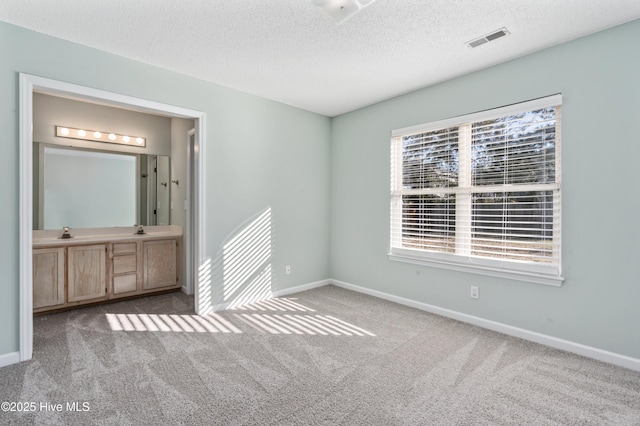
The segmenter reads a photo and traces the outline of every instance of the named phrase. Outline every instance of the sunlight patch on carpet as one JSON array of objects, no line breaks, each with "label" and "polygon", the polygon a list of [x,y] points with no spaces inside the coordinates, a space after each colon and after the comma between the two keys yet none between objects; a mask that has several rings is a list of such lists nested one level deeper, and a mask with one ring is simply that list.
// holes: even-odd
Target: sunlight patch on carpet
[{"label": "sunlight patch on carpet", "polygon": [[153,314],[119,314],[107,313],[105,316],[112,331],[147,331],[201,333],[230,333],[239,334],[243,332],[224,318],[216,314],[200,315]]}]

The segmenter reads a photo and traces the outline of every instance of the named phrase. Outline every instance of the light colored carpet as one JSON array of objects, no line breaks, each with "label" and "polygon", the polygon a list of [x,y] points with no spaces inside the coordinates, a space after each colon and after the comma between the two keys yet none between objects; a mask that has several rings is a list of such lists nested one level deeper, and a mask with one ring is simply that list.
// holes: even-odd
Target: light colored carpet
[{"label": "light colored carpet", "polygon": [[[0,401],[36,402],[36,412],[0,412],[0,424],[74,424],[157,425],[161,424],[292,425],[640,425],[640,373],[577,356],[336,287],[329,286],[204,317],[193,315],[193,300],[180,292],[35,318],[34,360],[0,369]],[[42,409],[41,403],[63,404],[61,412]],[[72,412],[66,404],[74,401],[88,412]]]}]

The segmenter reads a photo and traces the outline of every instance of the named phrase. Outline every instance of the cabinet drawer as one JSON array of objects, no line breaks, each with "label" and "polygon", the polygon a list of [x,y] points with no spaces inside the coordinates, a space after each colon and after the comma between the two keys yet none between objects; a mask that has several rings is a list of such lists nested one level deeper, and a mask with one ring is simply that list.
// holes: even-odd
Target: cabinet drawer
[{"label": "cabinet drawer", "polygon": [[130,274],[126,275],[117,276],[113,277],[113,293],[118,294],[130,292],[133,292],[137,290],[137,274]]},{"label": "cabinet drawer", "polygon": [[132,243],[114,243],[113,246],[113,253],[114,255],[123,254],[136,253],[136,243],[134,242]]},{"label": "cabinet drawer", "polygon": [[114,256],[113,261],[113,273],[116,274],[131,273],[137,271],[137,257],[134,253],[133,255]]}]

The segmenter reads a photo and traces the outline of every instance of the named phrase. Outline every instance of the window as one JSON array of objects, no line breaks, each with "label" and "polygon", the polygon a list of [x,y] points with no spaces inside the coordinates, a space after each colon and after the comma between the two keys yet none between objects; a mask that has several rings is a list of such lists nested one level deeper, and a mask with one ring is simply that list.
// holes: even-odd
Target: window
[{"label": "window", "polygon": [[560,144],[561,95],[545,98],[455,118],[393,131],[391,143],[391,259],[443,267],[552,285],[560,285]]}]

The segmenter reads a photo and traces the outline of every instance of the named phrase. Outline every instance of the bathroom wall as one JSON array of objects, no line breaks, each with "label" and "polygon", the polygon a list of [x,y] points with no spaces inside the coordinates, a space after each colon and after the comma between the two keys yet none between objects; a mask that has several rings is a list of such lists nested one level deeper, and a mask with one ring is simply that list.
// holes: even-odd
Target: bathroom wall
[{"label": "bathroom wall", "polygon": [[[38,93],[34,93],[33,100],[33,138],[34,142],[110,151],[114,151],[141,154],[171,155],[171,122],[170,118],[96,104]],[[88,129],[125,135],[141,136],[147,138],[146,147],[140,147],[56,137],[55,126],[63,126],[84,129]]]},{"label": "bathroom wall", "polygon": [[[172,149],[172,122],[170,118],[78,100],[38,93],[33,94],[34,149],[34,229],[51,228],[50,224],[43,224],[43,211],[40,207],[44,205],[43,200],[44,191],[38,189],[43,188],[45,183],[35,178],[40,176],[43,164],[39,164],[40,154],[44,145],[59,145],[67,147],[133,154],[161,155],[170,156]],[[61,126],[102,131],[105,135],[110,132],[125,135],[146,137],[146,146],[142,147],[57,137],[55,126]],[[146,218],[146,205],[142,205],[147,198],[142,196],[147,190],[147,180],[140,178],[142,171],[136,177],[138,187],[139,207],[140,211],[132,220],[120,223],[119,226],[137,223],[148,223],[140,215],[144,213]],[[96,201],[86,200],[97,207],[107,201],[101,202],[100,191],[95,191]],[[108,226],[109,221],[89,220],[85,222]],[[78,183],[83,181],[79,176]],[[187,165],[177,165],[183,168]],[[183,157],[180,161],[187,161]],[[69,221],[63,221],[70,225]]]},{"label": "bathroom wall", "polygon": [[185,202],[187,199],[187,177],[188,151],[188,141],[187,132],[194,128],[194,121],[192,120],[177,118],[171,118],[171,180],[173,181],[171,185],[171,199],[172,203],[171,212],[171,224],[178,225],[186,227],[186,215]]},{"label": "bathroom wall", "polygon": [[[187,171],[189,158],[188,153],[189,145],[187,132],[194,128],[195,122],[189,119],[175,118],[171,118],[171,125],[171,208],[170,212],[171,224],[181,226],[186,229],[187,222],[186,218],[187,214],[186,203],[188,199],[187,184],[188,175]],[[187,272],[183,267],[183,283],[186,282]],[[187,245],[183,243],[183,256],[186,256]]]}]

